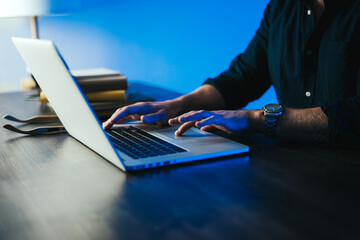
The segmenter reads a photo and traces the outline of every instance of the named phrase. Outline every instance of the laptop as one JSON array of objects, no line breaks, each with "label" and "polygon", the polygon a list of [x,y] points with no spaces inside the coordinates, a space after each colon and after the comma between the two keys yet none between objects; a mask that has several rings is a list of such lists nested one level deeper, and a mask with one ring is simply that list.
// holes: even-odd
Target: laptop
[{"label": "laptop", "polygon": [[70,136],[77,140],[123,171],[137,170],[206,159],[223,156],[243,153],[249,151],[249,147],[242,144],[211,133],[205,132],[193,127],[182,136],[175,136],[174,133],[177,127],[152,125],[135,122],[127,124],[116,124],[110,131],[102,129],[102,125],[77,82],[71,74],[63,58],[52,41],[20,38],[11,38],[24,61],[36,79],[40,87],[47,97],[51,105]]}]

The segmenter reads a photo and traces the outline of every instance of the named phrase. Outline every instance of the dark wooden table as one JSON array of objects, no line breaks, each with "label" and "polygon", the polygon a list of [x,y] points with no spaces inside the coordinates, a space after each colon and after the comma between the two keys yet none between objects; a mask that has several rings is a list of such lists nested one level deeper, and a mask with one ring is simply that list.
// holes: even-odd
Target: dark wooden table
[{"label": "dark wooden table", "polygon": [[[249,154],[130,173],[124,173],[66,134],[47,136],[25,136],[0,129],[0,239],[329,239],[360,239],[360,159],[358,150],[346,150],[281,142],[258,135],[239,140],[251,146]],[[44,112],[38,102],[24,100],[26,93],[17,93],[0,94],[0,113],[26,117]],[[147,94],[161,100],[176,97],[177,93],[141,84],[132,84],[131,88],[145,90]],[[2,126],[7,121],[1,119]]]}]

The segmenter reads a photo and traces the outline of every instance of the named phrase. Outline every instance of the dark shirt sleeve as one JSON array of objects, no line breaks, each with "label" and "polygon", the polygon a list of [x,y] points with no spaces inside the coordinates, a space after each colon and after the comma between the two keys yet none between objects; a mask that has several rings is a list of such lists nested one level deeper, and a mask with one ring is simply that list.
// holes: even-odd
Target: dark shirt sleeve
[{"label": "dark shirt sleeve", "polygon": [[202,84],[208,84],[212,85],[219,90],[224,99],[228,109],[237,109],[246,106],[247,103],[258,98],[271,86],[271,82],[269,74],[267,58],[267,49],[269,29],[269,16],[271,1],[266,8],[260,27],[256,32],[256,34],[243,54],[238,55],[232,62],[228,70],[224,71],[218,76],[212,79],[208,79]]},{"label": "dark shirt sleeve", "polygon": [[331,102],[326,103],[321,106],[322,111],[327,115],[328,119],[328,128],[329,136],[333,143],[344,145],[356,145],[360,144],[360,67],[357,76],[357,96],[352,97],[345,99],[341,99],[335,100]]}]

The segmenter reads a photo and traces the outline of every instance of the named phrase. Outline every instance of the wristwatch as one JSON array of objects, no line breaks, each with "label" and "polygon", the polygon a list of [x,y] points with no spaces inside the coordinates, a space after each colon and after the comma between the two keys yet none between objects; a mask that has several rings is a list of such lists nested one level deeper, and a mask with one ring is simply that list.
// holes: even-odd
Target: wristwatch
[{"label": "wristwatch", "polygon": [[284,112],[284,108],[279,104],[277,104],[271,103],[264,106],[263,106],[261,110],[265,117],[264,127],[265,129],[265,134],[267,137],[274,138],[276,137],[276,130],[278,119],[283,113]]}]

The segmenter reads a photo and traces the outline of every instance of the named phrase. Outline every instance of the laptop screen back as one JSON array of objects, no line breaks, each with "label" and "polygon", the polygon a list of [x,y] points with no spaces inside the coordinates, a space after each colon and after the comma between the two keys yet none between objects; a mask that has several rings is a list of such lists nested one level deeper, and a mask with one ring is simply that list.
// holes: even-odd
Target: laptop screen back
[{"label": "laptop screen back", "polygon": [[51,105],[69,134],[117,166],[124,170],[124,166],[105,133],[100,123],[81,89],[71,75],[64,61],[57,50],[53,42],[46,40],[40,40],[17,38],[12,38],[15,45],[26,64],[37,81],[40,87],[48,99]]}]

